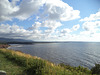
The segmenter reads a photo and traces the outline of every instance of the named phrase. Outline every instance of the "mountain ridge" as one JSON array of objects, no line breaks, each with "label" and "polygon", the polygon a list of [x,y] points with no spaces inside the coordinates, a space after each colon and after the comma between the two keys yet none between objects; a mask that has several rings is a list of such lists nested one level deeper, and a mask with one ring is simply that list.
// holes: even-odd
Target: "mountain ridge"
[{"label": "mountain ridge", "polygon": [[30,40],[18,39],[6,38],[2,38],[1,36],[0,41],[0,43],[32,43],[34,41]]}]

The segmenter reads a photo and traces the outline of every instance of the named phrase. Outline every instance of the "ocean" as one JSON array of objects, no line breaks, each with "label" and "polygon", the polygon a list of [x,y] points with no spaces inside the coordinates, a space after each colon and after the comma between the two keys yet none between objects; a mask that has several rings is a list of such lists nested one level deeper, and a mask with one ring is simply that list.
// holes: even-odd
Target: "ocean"
[{"label": "ocean", "polygon": [[99,63],[100,65],[100,42],[63,42],[65,43],[61,42],[63,43],[42,43],[26,44],[11,44],[11,46],[7,49],[19,50],[25,53],[29,54],[33,56],[37,56],[41,58],[45,59],[56,64],[62,63],[73,66],[77,66],[76,67],[80,65],[81,66],[86,67],[90,69],[97,63]]}]

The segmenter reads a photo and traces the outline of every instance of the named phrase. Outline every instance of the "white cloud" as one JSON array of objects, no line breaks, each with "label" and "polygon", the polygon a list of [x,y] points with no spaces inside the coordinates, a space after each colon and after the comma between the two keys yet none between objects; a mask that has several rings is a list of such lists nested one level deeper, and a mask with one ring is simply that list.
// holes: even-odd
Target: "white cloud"
[{"label": "white cloud", "polygon": [[48,21],[43,21],[42,26],[47,28],[46,31],[45,29],[43,34],[45,34],[45,38],[51,38],[55,37],[53,34],[57,35],[55,33],[57,28],[61,26],[62,24],[60,22],[47,20]]},{"label": "white cloud", "polygon": [[80,25],[78,23],[76,26],[75,24],[72,28],[73,31],[77,31],[80,27]]},{"label": "white cloud", "polygon": [[17,18],[21,20],[24,20],[37,13],[38,13],[39,8],[42,6],[45,1],[46,0],[31,0],[25,1],[27,0],[22,0],[22,2],[20,2],[20,5],[16,5],[16,3],[20,0],[12,0],[12,2],[10,2],[7,0],[0,0],[0,11],[1,9],[0,14],[0,21],[12,20],[13,18]]},{"label": "white cloud", "polygon": [[83,38],[81,39],[80,40],[84,39],[82,40],[84,41],[94,41],[99,42],[100,40],[100,21],[95,21],[93,22],[85,22],[83,23],[83,27],[84,31],[81,31],[78,38]]},{"label": "white cloud", "polygon": [[[60,22],[56,21],[44,20],[46,21],[40,22],[35,22],[32,26],[27,29],[27,30],[17,25],[12,25],[12,26],[8,24],[1,24],[0,27],[0,37],[6,37],[7,35],[7,38],[16,38],[25,39],[29,39],[29,38],[33,40],[34,39],[39,39],[37,40],[42,39],[49,38],[47,39],[55,37],[54,34],[56,31],[56,29],[62,25]],[[47,28],[44,30],[45,29],[42,30],[39,28],[43,27]]]},{"label": "white cloud", "polygon": [[59,34],[59,38],[60,36],[61,38],[66,37],[68,38],[72,35],[70,33],[72,32],[71,29],[65,28],[66,29],[62,29]]},{"label": "white cloud", "polygon": [[89,32],[88,35],[86,31],[86,34],[80,33],[82,34],[66,34],[68,35],[61,37],[63,36],[58,36],[60,37],[56,40],[63,41],[78,41],[91,42],[100,42],[100,33],[93,34],[92,36],[89,36]]},{"label": "white cloud", "polygon": [[17,38],[24,39],[28,38],[27,39],[32,37],[30,36],[34,36],[33,33],[33,31],[29,31],[24,29],[23,28],[16,25],[13,25],[11,26],[7,24],[8,25],[2,24],[0,26],[0,37],[13,38]]},{"label": "white cloud", "polygon": [[100,43],[100,33],[96,33],[92,35],[92,39],[93,41],[97,41],[98,42],[99,41]]},{"label": "white cloud", "polygon": [[[58,33],[52,33],[52,35],[48,35],[45,31],[45,33],[41,33],[41,31],[39,29],[40,26],[34,27],[34,25],[38,24],[36,25],[41,24],[37,22],[33,25],[33,29],[29,30],[23,29],[25,28],[20,27],[17,25],[13,25],[11,26],[7,24],[5,25],[6,24],[1,24],[0,27],[0,37],[14,38],[21,39],[28,39],[35,40],[40,41],[38,40],[45,41],[59,41],[57,40],[62,41],[98,41],[96,42],[100,41],[100,33],[95,33],[90,36],[91,32],[90,34],[90,31],[83,31],[79,33],[81,34],[71,34],[73,26],[71,29],[66,28],[62,30],[57,32]],[[51,33],[50,31],[49,34]]]},{"label": "white cloud", "polygon": [[[20,0],[12,0],[12,2],[10,2],[7,0],[0,0],[0,10],[3,10],[1,11],[0,12],[0,21],[13,20],[11,19],[16,18],[20,20],[25,20],[31,17],[32,19],[33,17],[35,18],[37,22],[36,22],[30,27],[27,30],[17,25],[11,25],[13,26],[6,24],[8,25],[2,24],[0,26],[0,37],[5,37],[7,36],[9,38],[17,38],[37,40],[51,40],[58,41],[56,40],[69,41],[100,41],[100,20],[99,22],[100,16],[100,11],[99,11],[95,14],[91,14],[90,16],[80,20],[81,21],[85,21],[82,26],[84,30],[76,34],[74,34],[74,31],[77,31],[80,27],[80,25],[79,24],[75,25],[71,28],[63,28],[65,29],[58,28],[63,25],[62,24],[61,22],[64,21],[74,20],[75,19],[80,18],[79,13],[80,15],[80,11],[79,10],[75,10],[70,6],[66,3],[65,3],[61,0],[31,0],[25,1],[27,0],[22,0],[19,5],[16,5],[16,3]],[[33,16],[34,15],[36,16]],[[92,21],[94,22],[91,22]]]},{"label": "white cloud", "polygon": [[57,31],[57,33],[60,33],[60,37],[66,36],[67,34],[67,36],[71,35],[71,32],[77,31],[80,27],[80,25],[78,24],[76,25],[73,26],[73,27],[69,29],[70,28],[65,28],[60,31],[61,32]]},{"label": "white cloud", "polygon": [[[49,29],[48,28],[45,32],[41,32],[43,31],[38,28],[42,27],[42,23],[36,22],[36,23],[31,26],[33,27],[31,27],[27,30],[17,25],[12,25],[12,26],[8,24],[1,24],[0,27],[0,37],[13,38],[20,39],[24,39],[35,40],[39,41],[37,40],[48,40],[53,38],[57,38],[57,36],[55,35],[50,35],[53,34],[53,31],[55,32],[55,28],[54,31],[53,28]],[[47,26],[46,23],[44,26],[48,27]],[[55,23],[54,23],[55,25],[57,24]],[[53,24],[52,22],[51,24]]]},{"label": "white cloud", "polygon": [[66,28],[66,29],[61,30],[61,33],[65,33],[64,34],[72,32],[71,29]]},{"label": "white cloud", "polygon": [[[16,18],[20,20],[25,20],[34,15],[38,16],[39,18],[42,11],[43,12],[43,16],[44,18],[46,14],[46,19],[55,20],[66,21],[75,19],[80,18],[79,13],[80,15],[80,11],[79,10],[75,10],[66,3],[62,2],[64,1],[58,0],[53,1],[55,0],[31,0],[25,1],[27,0],[22,0],[18,6],[16,3],[21,0],[12,0],[10,3],[9,0],[0,0],[0,11],[1,9],[0,14],[0,21],[13,20],[11,19]],[[44,11],[39,10],[41,9]]]},{"label": "white cloud", "polygon": [[66,3],[65,3],[61,0],[47,0],[44,7],[45,7],[44,11],[42,15],[43,17],[41,18],[45,17],[45,19],[54,20],[67,21],[75,19],[80,18],[79,13],[80,15],[80,11],[79,10],[75,10]]},{"label": "white cloud", "polygon": [[[81,31],[79,35],[80,38],[84,38],[83,39],[85,41],[94,41],[98,42],[99,41],[100,43],[100,20],[99,22],[100,18],[100,12],[99,10],[96,14],[92,14],[88,17],[84,17],[86,18],[79,20],[81,21],[85,21],[82,26],[82,27],[84,30],[85,31]],[[82,39],[81,39],[81,40],[82,40]]]},{"label": "white cloud", "polygon": [[87,32],[88,31],[92,33],[97,33],[95,32],[100,31],[99,29],[100,27],[100,21],[97,21],[93,22],[84,22],[83,25],[83,30],[84,28]]},{"label": "white cloud", "polygon": [[88,17],[84,17],[86,18],[79,20],[82,21],[91,21],[96,20],[100,20],[100,12],[99,10],[96,14],[92,14]]},{"label": "white cloud", "polygon": [[41,23],[40,22],[36,22],[31,26],[33,27],[29,27],[28,30],[32,30],[37,29],[40,27],[41,27]]},{"label": "white cloud", "polygon": [[47,20],[45,21],[43,21],[42,24],[43,27],[46,27],[50,29],[56,29],[56,28],[61,26],[62,24],[60,22]]},{"label": "white cloud", "polygon": [[21,1],[19,0],[11,0],[11,4],[14,8],[17,4],[17,2]]},{"label": "white cloud", "polygon": [[0,0],[0,21],[11,20],[12,19],[12,15],[11,17],[12,13],[13,13],[19,10],[19,8],[17,6],[13,7],[11,3],[7,0]]},{"label": "white cloud", "polygon": [[17,18],[23,20],[24,20],[35,14],[37,14],[40,7],[43,5],[44,1],[45,0],[31,0],[25,1],[27,0],[22,0],[21,5],[20,3],[19,10],[18,11],[12,14],[13,15]]},{"label": "white cloud", "polygon": [[[35,24],[31,25],[33,26],[28,28],[29,30],[38,31],[36,30],[42,31],[40,33],[43,37],[52,36],[50,35],[56,32],[55,30],[62,25],[60,22],[54,21],[46,20],[41,23],[39,22],[35,22]],[[42,27],[47,29],[44,29],[40,30],[41,26]]]}]

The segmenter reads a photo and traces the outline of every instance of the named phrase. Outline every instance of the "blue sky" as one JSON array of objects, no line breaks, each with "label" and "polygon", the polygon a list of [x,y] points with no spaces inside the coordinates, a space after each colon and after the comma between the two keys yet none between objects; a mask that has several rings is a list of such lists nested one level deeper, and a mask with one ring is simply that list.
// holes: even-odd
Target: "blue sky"
[{"label": "blue sky", "polygon": [[91,41],[100,42],[100,0],[0,0],[0,37],[7,38],[20,39],[24,39],[38,41]]}]

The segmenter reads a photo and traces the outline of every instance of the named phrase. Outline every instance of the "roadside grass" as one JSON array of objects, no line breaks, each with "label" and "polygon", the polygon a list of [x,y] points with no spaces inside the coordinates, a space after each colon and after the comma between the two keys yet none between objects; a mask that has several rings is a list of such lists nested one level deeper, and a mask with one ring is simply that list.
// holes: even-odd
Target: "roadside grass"
[{"label": "roadside grass", "polygon": [[86,68],[80,67],[81,66],[77,67],[72,67],[67,65],[61,64],[56,65],[50,62],[35,56],[32,56],[28,54],[23,53],[19,51],[10,50],[6,49],[0,49],[0,60],[2,60],[1,66],[2,65],[1,67],[0,65],[0,69],[6,71],[7,73],[7,75],[92,75],[90,70]]}]

